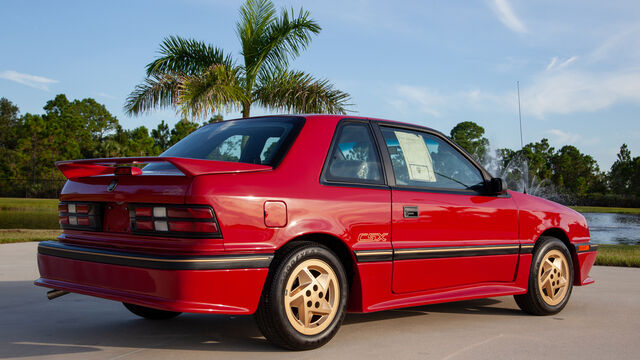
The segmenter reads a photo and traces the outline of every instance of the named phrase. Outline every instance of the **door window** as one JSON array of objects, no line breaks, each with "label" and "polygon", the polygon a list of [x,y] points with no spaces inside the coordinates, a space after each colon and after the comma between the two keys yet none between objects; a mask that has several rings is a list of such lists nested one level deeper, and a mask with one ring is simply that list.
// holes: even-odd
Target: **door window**
[{"label": "door window", "polygon": [[382,131],[392,163],[397,185],[452,189],[465,189],[479,190],[483,185],[484,180],[479,170],[457,150],[450,145],[445,140],[430,134],[414,131],[385,127],[381,127]]},{"label": "door window", "polygon": [[348,123],[339,129],[338,138],[333,147],[325,174],[326,179],[330,181],[353,182],[363,183],[382,184],[384,181],[382,175],[380,161],[378,155],[368,124],[364,123]]}]

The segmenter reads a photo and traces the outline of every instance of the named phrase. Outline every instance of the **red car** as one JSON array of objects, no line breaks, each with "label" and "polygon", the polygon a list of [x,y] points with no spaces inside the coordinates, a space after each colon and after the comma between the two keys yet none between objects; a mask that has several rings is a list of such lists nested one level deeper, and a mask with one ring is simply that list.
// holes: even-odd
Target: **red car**
[{"label": "red car", "polygon": [[[555,314],[564,308],[573,287],[594,282],[588,275],[596,257],[597,246],[591,243],[585,218],[575,211],[546,200],[504,189],[501,179],[494,178],[457,145],[435,130],[413,125],[374,119],[321,115],[304,116],[274,116],[227,121],[202,127],[158,157],[97,159],[60,162],[56,164],[69,180],[60,195],[59,220],[64,231],[57,241],[41,242],[37,252],[41,277],[35,284],[51,288],[50,298],[71,292],[120,301],[133,313],[148,319],[168,319],[182,312],[236,314],[253,314],[266,339],[288,349],[310,349],[323,345],[337,333],[346,312],[368,312],[435,303],[514,294],[517,304],[526,312],[538,315]],[[142,170],[132,164],[147,164]]]}]

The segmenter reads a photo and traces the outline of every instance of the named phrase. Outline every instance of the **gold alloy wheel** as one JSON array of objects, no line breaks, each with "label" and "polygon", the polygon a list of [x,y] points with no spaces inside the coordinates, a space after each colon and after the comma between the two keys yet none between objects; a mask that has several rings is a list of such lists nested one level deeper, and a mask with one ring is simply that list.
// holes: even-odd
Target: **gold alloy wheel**
[{"label": "gold alloy wheel", "polygon": [[285,289],[284,304],[287,317],[294,329],[305,335],[316,335],[326,329],[332,322],[338,310],[340,299],[340,290],[338,280],[332,268],[324,261],[317,259],[309,259],[304,261],[295,268],[287,281]]},{"label": "gold alloy wheel", "polygon": [[569,267],[565,256],[560,250],[552,250],[545,254],[540,267],[538,278],[538,285],[542,298],[547,305],[554,306],[562,302],[566,295],[569,285]]}]

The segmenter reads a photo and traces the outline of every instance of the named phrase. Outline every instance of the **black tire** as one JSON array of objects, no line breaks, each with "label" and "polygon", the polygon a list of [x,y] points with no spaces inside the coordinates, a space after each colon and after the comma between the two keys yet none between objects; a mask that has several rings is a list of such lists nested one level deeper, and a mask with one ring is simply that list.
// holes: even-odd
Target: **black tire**
[{"label": "black tire", "polygon": [[[260,303],[256,312],[255,317],[257,324],[265,338],[276,345],[291,350],[307,350],[317,348],[325,344],[337,333],[345,316],[348,294],[348,280],[343,266],[337,256],[330,250],[324,246],[313,242],[299,242],[287,245],[281,250],[281,254],[277,256],[272,265],[264,287]],[[314,296],[329,305],[332,299],[331,312],[333,316],[327,314],[323,323],[319,325],[313,324],[306,325],[301,322],[302,318],[299,314],[301,308],[294,309],[291,305],[285,307],[285,297],[303,288],[310,289],[297,292],[302,304],[315,304],[308,308],[301,305],[304,309],[318,308],[318,302],[314,302]],[[323,295],[322,288],[316,289],[313,282],[305,287],[300,280],[298,270],[306,265],[315,263],[323,266],[327,265],[332,270],[327,272],[327,277],[332,271],[337,284],[329,281],[330,286],[324,286],[334,290],[326,290]],[[322,319],[321,315],[312,315],[309,321],[319,323]],[[292,323],[297,320],[301,320],[296,326],[303,329],[299,330]],[[321,331],[314,334],[306,334],[300,331],[310,332]],[[295,289],[287,289],[287,283],[291,284]],[[321,279],[319,274],[315,280]],[[311,326],[317,326],[314,330]]]},{"label": "black tire", "polygon": [[149,320],[165,320],[170,319],[176,317],[182,313],[180,312],[175,312],[157,309],[147,307],[123,302],[123,304],[128,310],[134,314]]},{"label": "black tire", "polygon": [[[562,241],[553,237],[543,236],[538,241],[535,247],[529,275],[528,292],[524,294],[514,296],[517,305],[524,311],[530,314],[537,315],[551,315],[560,312],[566,305],[570,297],[572,290],[574,276],[574,272],[572,258],[570,252]],[[549,271],[549,281],[555,285],[559,283],[559,276],[568,283],[567,288],[550,289],[546,287],[541,289],[539,278],[545,273],[543,263],[546,257],[551,257],[554,263],[560,261],[560,254],[565,257],[567,276],[561,275],[562,270],[553,269]],[[562,263],[559,263],[561,269],[563,268]]]}]

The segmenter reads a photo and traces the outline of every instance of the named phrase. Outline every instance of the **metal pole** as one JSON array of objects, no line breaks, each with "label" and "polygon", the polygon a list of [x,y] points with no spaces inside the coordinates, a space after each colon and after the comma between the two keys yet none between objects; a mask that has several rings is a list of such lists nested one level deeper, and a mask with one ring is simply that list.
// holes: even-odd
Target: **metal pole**
[{"label": "metal pole", "polygon": [[[519,89],[519,81],[517,81],[517,85],[518,105],[518,109],[519,119],[520,129],[521,149],[522,150],[524,146],[523,145],[522,123],[521,112],[520,92]],[[526,175],[526,177],[524,173],[523,175],[523,191],[526,195],[527,191],[526,187],[527,185],[527,179],[529,175],[528,173]],[[527,165],[527,172],[528,172],[528,163]]]},{"label": "metal pole", "polygon": [[519,118],[520,130],[521,146],[521,150],[523,147],[523,141],[522,128],[521,109],[520,96],[519,85],[519,81],[517,81],[517,85],[518,103],[518,108]]}]

